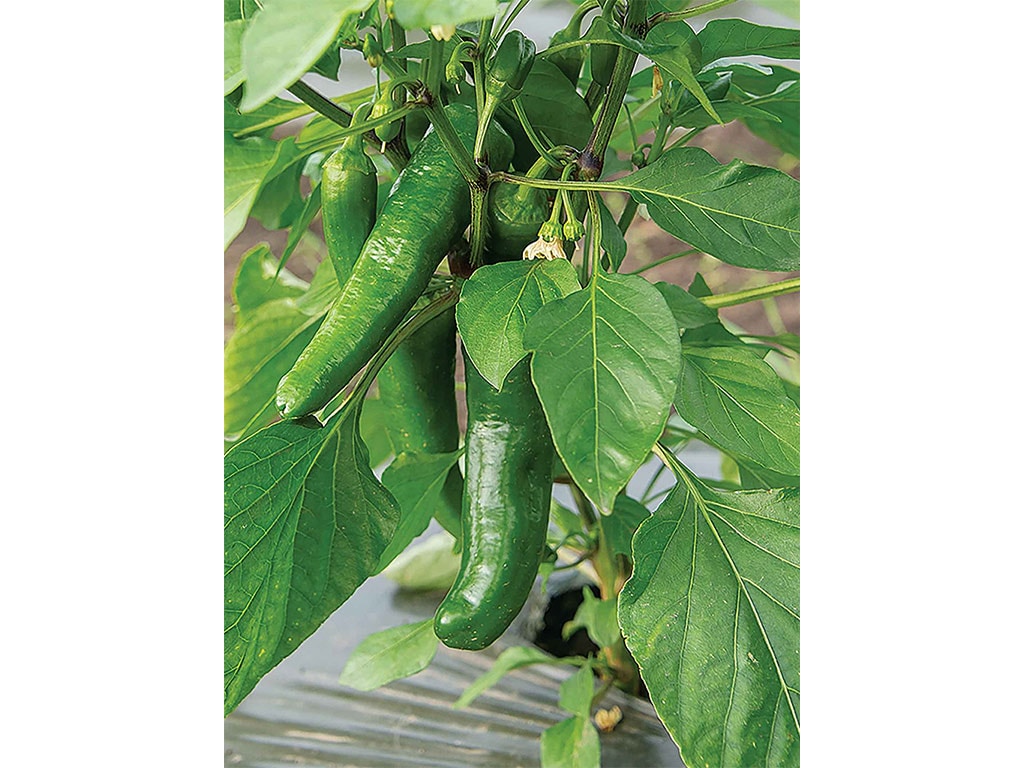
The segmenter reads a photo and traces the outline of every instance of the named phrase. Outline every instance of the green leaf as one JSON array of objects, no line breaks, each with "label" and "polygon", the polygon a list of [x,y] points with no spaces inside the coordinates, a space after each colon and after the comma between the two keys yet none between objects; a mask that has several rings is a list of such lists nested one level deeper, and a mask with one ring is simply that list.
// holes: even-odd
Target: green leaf
[{"label": "green leaf", "polygon": [[264,675],[309,636],[373,571],[397,524],[400,509],[372,473],[357,428],[359,408],[356,401],[323,428],[315,420],[279,422],[233,447],[225,456],[225,711],[230,713]]},{"label": "green leaf", "polygon": [[457,463],[463,450],[442,454],[420,453],[401,453],[383,473],[382,482],[397,500],[402,511],[400,522],[394,536],[379,561],[377,571],[382,570],[418,536],[424,532],[438,507],[442,490],[452,467]]},{"label": "green leaf", "polygon": [[317,330],[327,311],[312,315],[302,312],[293,299],[280,299],[264,304],[247,315],[245,323],[238,328],[229,340],[224,350],[224,429],[227,440],[238,440],[277,416],[274,400],[278,381],[291,367]]},{"label": "green leaf", "polygon": [[[617,604],[615,599],[603,600],[594,596],[587,588],[582,591],[583,601],[572,620],[564,624],[562,630],[562,639],[567,639],[580,628],[585,629],[591,640],[600,647],[605,648],[613,646],[620,639],[620,634],[617,619]],[[577,711],[563,704],[564,708]],[[586,704],[589,708],[589,697]],[[630,554],[628,550],[625,554]]]},{"label": "green leaf", "polygon": [[235,141],[229,134],[225,134],[224,149],[224,221],[225,249],[244,227],[252,206],[267,174],[274,167],[279,147],[276,142],[258,137]]},{"label": "green leaf", "polygon": [[257,13],[260,8],[256,0],[224,0],[224,22],[241,19],[250,19]]},{"label": "green leaf", "polygon": [[734,63],[725,66],[714,66],[707,73],[716,77],[729,72],[731,76],[731,86],[753,96],[761,96],[771,94],[778,90],[781,85],[800,80],[800,72],[777,65]]},{"label": "green leaf", "polygon": [[746,459],[762,467],[789,475],[799,475],[799,410],[786,394],[778,374],[753,351],[739,347],[694,347],[683,345],[683,372],[675,403],[680,416],[709,438],[713,444],[740,459]]},{"label": "green leaf", "polygon": [[425,669],[435,657],[439,642],[433,632],[433,617],[419,622],[395,627],[372,634],[359,643],[349,658],[339,680],[339,684],[362,691],[371,691],[395,680],[411,676]]},{"label": "green leaf", "polygon": [[392,447],[385,430],[390,411],[387,405],[377,395],[364,398],[360,422],[360,434],[368,450],[369,462],[372,467],[378,467],[393,454]]},{"label": "green leaf", "polygon": [[395,558],[388,567],[384,569],[383,574],[404,589],[418,591],[448,590],[453,584],[460,569],[461,556],[452,551],[456,540],[447,531],[443,530],[421,542],[414,543]]},{"label": "green leaf", "polygon": [[486,265],[476,270],[463,286],[456,310],[456,320],[462,341],[475,367],[490,384],[500,391],[510,370],[528,354],[522,343],[527,321],[545,304],[580,290],[575,270],[566,259],[552,260],[523,260]]},{"label": "green leaf", "polygon": [[302,210],[291,226],[281,260],[285,264],[300,242],[316,216],[320,212],[322,205],[322,192],[319,183],[305,199]]},{"label": "green leaf", "polygon": [[241,61],[241,42],[242,36],[249,22],[242,20],[235,20],[224,23],[224,95],[228,94],[235,90],[244,80]]},{"label": "green leaf", "polygon": [[226,133],[236,135],[242,132],[250,132],[268,139],[274,127],[307,114],[311,110],[304,105],[275,98],[256,110],[243,115],[230,100],[225,99],[224,118],[224,129]]},{"label": "green leaf", "polygon": [[610,516],[603,518],[601,522],[606,541],[612,552],[631,556],[632,551],[631,546],[632,538],[638,526],[651,515],[650,511],[641,503],[627,496],[621,494],[616,497],[613,512]]},{"label": "green leaf", "polygon": [[528,323],[523,345],[534,352],[530,368],[558,453],[574,480],[605,515],[610,512],[616,496],[644,460],[663,429],[679,378],[679,333],[674,319],[659,292],[643,277],[602,273],[598,268],[587,290],[579,291],[542,307]]},{"label": "green leaf", "polygon": [[674,317],[680,330],[695,328],[718,321],[718,313],[706,305],[697,298],[677,285],[665,282],[658,282],[654,286],[662,295]]},{"label": "green leaf", "polygon": [[[518,99],[535,130],[555,145],[584,146],[593,128],[593,123],[590,111],[573,85],[555,65],[543,59],[536,59],[524,84]],[[512,108],[506,105],[499,109],[500,121],[515,141],[516,153],[512,162],[515,167],[525,170],[537,157]]]},{"label": "green leaf", "polygon": [[655,222],[669,233],[712,256],[733,265],[759,270],[790,271],[799,268],[799,182],[775,169],[749,165],[737,160],[723,166],[702,148],[681,147],[668,151],[653,163],[615,182],[616,188],[626,189],[641,203],[645,203]]},{"label": "green leaf", "polygon": [[637,661],[656,711],[679,748],[684,763],[694,766],[797,766],[799,762],[799,499],[795,491],[720,492],[704,486],[676,462],[672,462],[679,482],[652,517],[641,525],[634,539],[634,571],[619,597],[619,619],[628,647]]},{"label": "green leaf", "polygon": [[[224,355],[224,388],[225,434],[229,440],[240,440],[278,416],[275,403],[277,382],[292,366],[321,323],[331,302],[340,292],[330,261],[321,264],[312,283],[304,293],[267,301],[242,315],[243,319],[226,345]],[[247,272],[252,268],[246,262]]]},{"label": "green leaf", "polygon": [[[712,102],[723,123],[727,123],[741,119],[754,119],[771,122],[781,122],[780,118],[768,111],[746,103],[725,100]],[[673,119],[673,125],[690,129],[709,127],[716,124],[701,107],[694,107],[684,112]]]},{"label": "green leaf", "polygon": [[697,35],[701,45],[702,61],[705,66],[723,58],[756,55],[779,59],[800,59],[800,31],[795,29],[761,26],[739,18],[712,19]]},{"label": "green leaf", "polygon": [[479,677],[467,687],[460,697],[454,703],[452,708],[459,709],[466,707],[477,697],[486,690],[494,685],[506,674],[515,669],[535,664],[578,664],[583,660],[577,657],[556,658],[532,646],[514,646],[503,651],[494,662],[489,670]]},{"label": "green leaf", "polygon": [[743,118],[744,123],[757,135],[785,152],[800,157],[800,115],[799,80],[782,88],[777,92],[760,97],[747,103],[774,116],[777,121],[770,121],[751,116]]},{"label": "green leaf", "polygon": [[258,194],[249,215],[258,220],[263,227],[269,230],[289,228],[304,208],[304,200],[301,193],[300,182],[302,175],[302,166],[298,163],[292,163],[271,178],[266,179]]},{"label": "green leaf", "polygon": [[600,768],[600,740],[595,727],[590,723],[589,718],[575,716],[546,729],[541,736],[541,768]]},{"label": "green leaf", "polygon": [[799,20],[800,0],[753,0],[756,4],[779,13],[787,16],[797,21]]},{"label": "green leaf", "polygon": [[[559,695],[559,706],[567,711],[584,718],[589,718],[590,708],[594,693],[594,680],[589,658],[582,666],[561,684]],[[584,597],[590,592],[585,590]],[[616,631],[616,640],[619,635]]]},{"label": "green leaf", "polygon": [[242,255],[236,270],[232,288],[232,298],[237,313],[236,328],[244,324],[251,312],[269,301],[287,298],[293,298],[302,294],[309,288],[309,284],[283,269],[279,269],[279,264],[266,243],[260,243]]},{"label": "green leaf", "polygon": [[601,247],[607,255],[610,263],[610,271],[618,271],[627,252],[627,245],[623,234],[618,227],[618,223],[609,210],[599,194],[597,198],[601,224]]},{"label": "green leaf", "polygon": [[335,39],[345,20],[353,14],[360,14],[373,4],[373,0],[266,0],[263,10],[255,18],[242,38],[242,60],[246,81],[240,109],[244,113],[256,109],[290,86],[314,66]]},{"label": "green leaf", "polygon": [[668,77],[678,80],[691,92],[710,117],[717,123],[724,122],[719,116],[697,79],[695,74],[700,71],[703,54],[700,38],[683,20],[673,23],[662,23],[652,29],[646,39],[647,46],[672,45],[671,49],[667,51],[651,52],[647,54]]},{"label": "green leaf", "polygon": [[457,25],[472,21],[492,18],[497,14],[498,6],[496,0],[394,0],[394,11],[396,19],[404,29],[425,29],[435,25]]}]

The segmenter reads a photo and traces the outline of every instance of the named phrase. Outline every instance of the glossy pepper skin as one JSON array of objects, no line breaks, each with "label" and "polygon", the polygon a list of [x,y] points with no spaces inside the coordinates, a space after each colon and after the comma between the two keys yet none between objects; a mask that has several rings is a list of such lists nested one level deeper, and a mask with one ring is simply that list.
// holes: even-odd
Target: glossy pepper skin
[{"label": "glossy pepper skin", "polygon": [[[455,394],[455,308],[453,307],[420,328],[399,346],[376,377],[381,401],[386,405],[388,414],[386,432],[395,453],[449,453],[458,450],[460,435]],[[457,464],[451,470],[443,487],[439,506],[434,517],[457,538],[461,536],[460,517],[464,481]]]},{"label": "glossy pepper skin", "polygon": [[[433,271],[468,226],[470,218],[469,187],[435,131],[426,134],[395,183],[351,272],[318,331],[277,387],[277,407],[284,417],[295,418],[315,412],[327,404],[365,365],[404,318],[428,284]],[[491,169],[507,168],[513,149],[510,137],[494,125],[488,133],[484,151]],[[444,109],[466,147],[471,148],[476,128],[476,116],[471,106],[454,104]]]},{"label": "glossy pepper skin", "polygon": [[535,43],[517,30],[512,30],[505,35],[488,67],[485,82],[485,91],[488,97],[494,99],[499,103],[507,102],[519,94],[533,66],[536,50]]},{"label": "glossy pepper skin", "polygon": [[470,650],[482,650],[501,636],[524,605],[535,579],[544,552],[552,488],[553,446],[541,405],[532,384],[528,357],[511,370],[500,393],[493,389],[466,358],[466,391],[468,411],[465,462],[466,477],[462,511],[463,549],[458,577],[436,612],[434,626],[436,636],[449,647]]},{"label": "glossy pepper skin", "polygon": [[377,178],[375,166],[364,150],[364,140],[360,134],[344,138],[342,145],[324,162],[321,186],[322,214],[324,235],[329,256],[334,267],[339,285],[344,285],[376,220],[377,204]]},{"label": "glossy pepper skin", "polygon": [[546,191],[536,188],[529,188],[524,201],[519,196],[520,186],[502,183],[492,187],[488,202],[488,238],[485,262],[491,263],[521,259],[525,248],[537,239],[539,229],[547,219],[551,210]]}]

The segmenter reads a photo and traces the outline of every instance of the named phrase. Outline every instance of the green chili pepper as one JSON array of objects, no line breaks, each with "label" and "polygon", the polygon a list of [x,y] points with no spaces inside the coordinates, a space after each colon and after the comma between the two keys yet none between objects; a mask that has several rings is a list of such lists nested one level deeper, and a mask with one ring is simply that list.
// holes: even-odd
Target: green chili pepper
[{"label": "green chili pepper", "polygon": [[[349,277],[322,324],[291,370],[282,378],[277,389],[277,405],[283,416],[297,417],[317,411],[329,402],[371,358],[408,312],[428,284],[433,271],[463,233],[470,221],[469,187],[436,131],[430,130],[418,146],[391,191]],[[495,126],[488,134],[485,150],[491,169],[506,168],[512,154],[512,142],[504,131]],[[471,106],[454,104],[444,108],[465,146],[470,147],[476,131],[476,115]]]},{"label": "green chili pepper", "polygon": [[[381,401],[385,404],[388,414],[386,432],[395,453],[449,453],[458,450],[460,436],[455,395],[455,307],[426,323],[401,344],[378,374],[377,381]],[[461,472],[456,464],[451,470],[442,489],[440,504],[435,513],[436,519],[457,538],[461,537],[460,517],[463,483]]]},{"label": "green chili pepper", "polygon": [[[344,285],[361,251],[364,242],[375,224],[377,207],[377,179],[375,166],[364,150],[364,139],[360,133],[343,138],[340,147],[324,162],[321,185],[322,213],[324,234],[329,256],[334,267],[339,285]],[[357,108],[352,122],[364,121],[369,104]]]},{"label": "green chili pepper", "polygon": [[492,187],[488,203],[488,238],[485,262],[490,263],[521,259],[525,248],[537,238],[539,229],[548,218],[551,208],[546,191],[540,189],[501,183]]},{"label": "green chili pepper", "polygon": [[471,650],[486,648],[504,632],[526,602],[544,553],[552,486],[552,464],[554,451],[546,420],[532,383],[528,357],[515,366],[506,378],[501,392],[497,392],[477,371],[466,354],[466,393],[468,409],[465,462],[466,476],[462,510],[462,552],[460,570],[455,582],[436,612],[434,627],[436,636],[449,647]]},{"label": "green chili pepper", "polygon": [[485,91],[488,98],[492,98],[499,103],[510,101],[519,94],[532,68],[535,57],[536,49],[534,42],[517,30],[512,30],[506,34],[488,66],[485,81]]}]

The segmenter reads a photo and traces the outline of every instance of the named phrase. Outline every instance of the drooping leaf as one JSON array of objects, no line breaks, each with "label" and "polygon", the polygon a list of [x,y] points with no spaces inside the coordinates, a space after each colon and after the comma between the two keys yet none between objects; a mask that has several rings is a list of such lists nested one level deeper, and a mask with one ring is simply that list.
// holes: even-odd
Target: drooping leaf
[{"label": "drooping leaf", "polygon": [[362,691],[373,690],[395,680],[411,676],[425,669],[435,657],[439,642],[433,632],[433,618],[414,623],[395,627],[372,634],[359,643],[349,658],[339,680],[339,684]]},{"label": "drooping leaf", "polygon": [[320,211],[322,206],[322,192],[321,187],[318,183],[312,190],[305,200],[301,211],[296,219],[291,225],[286,243],[281,259],[282,263],[286,263],[304,236],[312,222]]},{"label": "drooping leaf", "polygon": [[650,31],[645,42],[648,47],[671,44],[669,51],[648,52],[649,56],[659,67],[666,77],[678,80],[691,92],[714,123],[724,122],[698,81],[696,75],[700,71],[703,58],[701,39],[684,20],[673,23],[663,23],[656,26]]},{"label": "drooping leaf", "polygon": [[615,497],[644,460],[665,425],[679,375],[679,334],[675,320],[660,293],[640,276],[605,274],[598,268],[588,288],[544,305],[528,323],[523,345],[534,352],[531,365],[534,383],[551,429],[557,451],[574,480],[603,513],[610,513]]},{"label": "drooping leaf", "polygon": [[800,114],[799,81],[792,83],[776,92],[754,100],[748,103],[777,117],[776,121],[765,120],[752,116],[743,117],[743,121],[755,134],[787,153],[799,157],[800,153]]},{"label": "drooping leaf", "polygon": [[[590,708],[594,693],[594,678],[590,660],[588,659],[583,665],[560,685],[559,696],[559,707],[581,717],[589,718]],[[583,595],[590,594],[586,590]]]},{"label": "drooping leaf", "polygon": [[293,298],[302,294],[309,288],[309,284],[283,269],[279,269],[279,263],[266,243],[261,243],[244,253],[237,267],[232,287],[232,297],[236,313],[236,327],[243,325],[251,312],[266,303],[278,299]]},{"label": "drooping leaf", "polygon": [[250,210],[268,172],[274,167],[278,149],[277,143],[260,137],[237,140],[225,133],[224,152],[224,221],[225,249],[244,227]]},{"label": "drooping leaf", "polygon": [[250,216],[256,219],[266,229],[271,230],[288,228],[302,211],[304,206],[300,183],[302,175],[302,166],[298,162],[291,164],[282,171],[264,182],[250,211]]},{"label": "drooping leaf", "polygon": [[713,444],[740,459],[746,459],[760,466],[788,475],[799,475],[799,409],[786,394],[778,374],[755,352],[740,346],[718,347],[694,347],[683,345],[683,372],[675,403],[680,416],[709,438]]},{"label": "drooping leaf", "polygon": [[576,715],[548,728],[541,734],[541,768],[600,768],[600,741],[597,731],[588,718]]},{"label": "drooping leaf", "polygon": [[718,321],[718,313],[706,305],[690,293],[675,284],[664,282],[659,282],[654,285],[662,295],[676,320],[680,330],[695,328]]},{"label": "drooping leaf", "polygon": [[612,514],[601,521],[604,534],[609,547],[613,553],[618,553],[630,556],[632,552],[631,545],[632,538],[637,528],[651,513],[643,504],[623,494],[619,494],[616,498]]},{"label": "drooping leaf", "polygon": [[620,636],[617,620],[617,604],[615,599],[603,600],[593,595],[588,588],[582,591],[583,603],[579,606],[573,619],[562,626],[562,639],[567,639],[575,632],[580,629],[585,629],[587,634],[594,643],[603,648],[613,646],[618,640]]},{"label": "drooping leaf", "polygon": [[762,270],[791,271],[799,267],[799,183],[777,169],[748,165],[736,159],[724,166],[701,148],[680,147],[668,151],[654,162],[615,182],[616,187],[627,190],[641,203],[645,203],[655,222],[671,234],[712,256],[736,266]]},{"label": "drooping leaf", "polygon": [[314,66],[335,39],[343,24],[349,16],[361,13],[371,6],[374,0],[266,0],[264,8],[255,18],[242,38],[242,61],[246,82],[240,109],[244,113],[256,109],[291,85]]},{"label": "drooping leaf", "polygon": [[601,249],[607,254],[609,271],[617,272],[626,256],[627,246],[623,233],[619,230],[617,221],[608,209],[602,198],[597,195],[598,206],[601,222]]},{"label": "drooping leaf", "polygon": [[357,434],[358,402],[321,427],[315,420],[276,423],[233,447],[225,456],[225,712],[229,712],[246,696],[262,676],[304,641],[370,575],[396,527],[400,510],[392,497],[377,481],[367,463],[365,447]]},{"label": "drooping leaf", "polygon": [[652,517],[641,525],[633,541],[634,572],[619,596],[619,619],[627,645],[637,662],[657,713],[678,746],[686,765],[786,767],[799,764],[799,503],[796,491],[727,492],[708,489],[676,462],[673,467],[679,482]]},{"label": "drooping leaf", "polygon": [[224,389],[225,435],[228,440],[241,440],[276,417],[275,399],[277,383],[291,367],[318,328],[339,289],[330,262],[323,262],[305,293],[268,300],[245,314],[224,349]]},{"label": "drooping leaf", "polygon": [[244,80],[241,61],[241,42],[242,36],[249,22],[242,20],[233,20],[224,23],[224,94],[227,95],[237,88]]},{"label": "drooping leaf", "polygon": [[796,29],[761,26],[740,18],[712,19],[697,35],[701,44],[702,64],[706,66],[722,58],[755,55],[779,59],[798,59],[800,55],[800,31]]},{"label": "drooping leaf", "polygon": [[378,572],[382,570],[418,536],[424,532],[439,505],[442,491],[451,469],[457,463],[462,450],[440,454],[422,453],[401,453],[383,473],[382,481],[398,502],[402,511],[400,522],[390,543],[378,563]]},{"label": "drooping leaf", "polygon": [[456,310],[456,316],[460,337],[475,367],[490,384],[500,391],[508,372],[529,353],[523,346],[523,337],[527,321],[546,303],[567,296],[580,289],[575,270],[566,259],[551,260],[523,260],[487,265],[477,269],[463,286]]},{"label": "drooping leaf", "polygon": [[467,22],[491,18],[497,14],[498,5],[496,0],[394,0],[394,11],[396,19],[404,29],[425,29],[435,25],[458,25]]},{"label": "drooping leaf", "polygon": [[466,707],[477,697],[486,690],[494,685],[506,674],[515,669],[535,664],[580,664],[583,660],[578,657],[557,658],[550,655],[533,646],[514,646],[503,651],[493,663],[488,671],[479,677],[465,689],[461,696],[454,702],[453,708],[458,709]]}]

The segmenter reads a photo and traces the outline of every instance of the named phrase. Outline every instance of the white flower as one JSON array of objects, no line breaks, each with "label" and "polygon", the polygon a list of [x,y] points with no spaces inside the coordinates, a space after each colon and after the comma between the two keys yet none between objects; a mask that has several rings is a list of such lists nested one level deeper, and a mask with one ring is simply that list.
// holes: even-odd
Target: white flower
[{"label": "white flower", "polygon": [[447,41],[451,39],[455,33],[457,26],[450,24],[444,25],[431,25],[430,30],[431,34],[436,40],[443,41]]},{"label": "white flower", "polygon": [[535,259],[542,258],[550,260],[566,257],[562,247],[563,241],[558,238],[554,238],[550,241],[546,241],[542,238],[538,238],[537,240],[527,246],[523,252],[523,259]]}]

